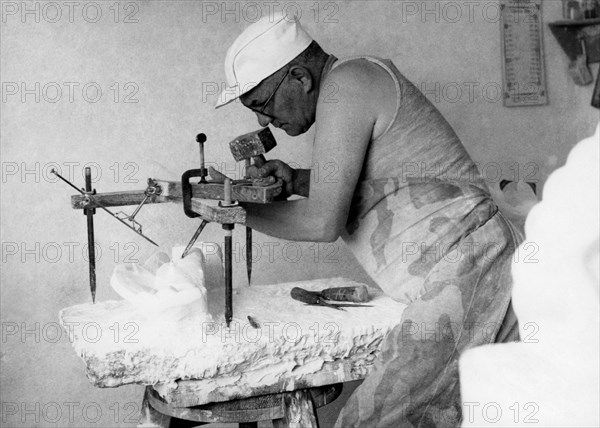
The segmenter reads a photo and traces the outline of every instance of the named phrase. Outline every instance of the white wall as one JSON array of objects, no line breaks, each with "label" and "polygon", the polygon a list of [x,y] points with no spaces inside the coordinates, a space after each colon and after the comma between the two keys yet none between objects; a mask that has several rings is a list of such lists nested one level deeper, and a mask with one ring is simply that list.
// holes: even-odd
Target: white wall
[{"label": "white wall", "polygon": [[[127,417],[141,401],[141,386],[102,390],[92,387],[84,376],[83,366],[64,335],[54,343],[58,310],[67,306],[90,301],[84,246],[86,242],[84,215],[70,208],[71,189],[48,174],[55,163],[78,187],[83,185],[83,166],[90,162],[101,175],[93,185],[101,192],[144,188],[147,177],[178,180],[183,170],[199,167],[195,133],[207,133],[206,158],[231,170],[236,169],[226,143],[237,135],[259,128],[253,116],[237,103],[215,112],[213,89],[224,82],[222,65],[227,47],[254,16],[251,8],[235,2],[137,1],[116,3],[121,14],[116,19],[114,2],[74,2],[70,13],[69,2],[2,2],[1,81],[2,241],[1,305],[2,315],[2,402],[22,405],[13,416],[2,414],[12,426],[132,426]],[[301,7],[303,24],[328,52],[341,56],[365,53],[391,58],[402,72],[419,86],[440,91],[427,94],[451,123],[476,161],[501,166],[504,178],[512,178],[516,161],[521,169],[531,161],[539,167],[540,186],[551,171],[563,164],[572,145],[593,132],[599,113],[589,106],[592,87],[576,87],[566,73],[568,61],[546,26],[544,30],[549,106],[505,109],[500,100],[485,99],[480,89],[486,84],[501,84],[500,28],[495,18],[497,2],[476,2],[472,21],[465,2],[456,2],[464,13],[460,19],[445,14],[448,2],[426,2],[429,11],[439,7],[440,15],[405,15],[407,2],[394,1],[274,2],[276,9]],[[304,244],[299,248],[255,233],[262,252],[253,272],[256,284],[341,275],[369,281],[340,243],[331,246]],[[107,282],[116,263],[147,258],[155,249],[100,211],[95,217],[96,238],[102,252],[97,264],[98,300],[116,298]],[[166,248],[187,242],[199,223],[184,216],[180,205],[157,205],[143,209],[139,217],[147,234]],[[311,132],[295,139],[275,130],[278,146],[269,156],[310,166]],[[544,2],[544,22],[559,19],[562,10],[559,0]],[[246,272],[240,250],[234,268],[237,282],[242,283]],[[221,229],[215,225],[206,228],[202,239],[220,241]],[[242,228],[238,227],[233,237],[240,247],[245,243]],[[62,413],[56,425],[49,423],[57,417],[49,403],[57,403]],[[22,15],[22,8],[39,9],[39,23],[34,14]],[[448,91],[454,87],[465,88],[458,100]],[[100,420],[94,423],[96,405],[103,411]],[[471,101],[466,88],[478,83]],[[125,102],[125,96],[135,90],[134,103]],[[68,402],[79,403],[70,418]],[[126,14],[135,12],[134,22],[125,23]],[[102,97],[94,103],[95,87],[101,89]],[[266,14],[268,2],[256,2]],[[97,22],[93,22],[97,9],[103,13]],[[33,93],[22,95],[23,88],[33,89]],[[410,2],[421,9],[426,3]],[[57,5],[63,15],[56,19]],[[20,91],[12,95],[13,83]]]}]

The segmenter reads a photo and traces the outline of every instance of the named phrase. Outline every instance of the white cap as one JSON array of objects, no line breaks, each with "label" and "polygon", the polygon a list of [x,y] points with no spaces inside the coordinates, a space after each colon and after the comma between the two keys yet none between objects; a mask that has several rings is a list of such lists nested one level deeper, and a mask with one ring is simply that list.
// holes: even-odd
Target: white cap
[{"label": "white cap", "polygon": [[227,87],[221,93],[215,107],[218,108],[236,99],[256,86],[265,79],[288,63],[305,50],[313,40],[310,36],[302,27],[295,16],[289,16],[279,12],[262,17],[262,18],[245,29],[228,50],[225,61],[225,71]]}]

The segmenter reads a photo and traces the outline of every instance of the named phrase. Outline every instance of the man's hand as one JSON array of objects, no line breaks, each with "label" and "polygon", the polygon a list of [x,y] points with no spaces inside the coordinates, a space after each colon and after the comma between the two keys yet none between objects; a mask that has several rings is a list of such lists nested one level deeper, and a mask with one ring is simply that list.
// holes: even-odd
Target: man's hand
[{"label": "man's hand", "polygon": [[284,199],[286,199],[294,193],[294,186],[295,170],[281,160],[273,160],[265,161],[264,157],[260,156],[254,158],[254,164],[248,169],[247,174],[253,178],[261,178],[274,177],[283,181],[283,191],[280,196]]}]

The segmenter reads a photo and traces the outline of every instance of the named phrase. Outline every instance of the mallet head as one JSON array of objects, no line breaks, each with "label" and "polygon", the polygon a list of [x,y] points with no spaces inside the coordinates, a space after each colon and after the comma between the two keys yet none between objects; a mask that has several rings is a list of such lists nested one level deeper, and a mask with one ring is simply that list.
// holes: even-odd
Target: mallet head
[{"label": "mallet head", "polygon": [[242,135],[236,138],[229,143],[231,152],[236,162],[251,158],[256,156],[263,155],[276,146],[276,142],[269,128],[266,127],[259,130]]}]

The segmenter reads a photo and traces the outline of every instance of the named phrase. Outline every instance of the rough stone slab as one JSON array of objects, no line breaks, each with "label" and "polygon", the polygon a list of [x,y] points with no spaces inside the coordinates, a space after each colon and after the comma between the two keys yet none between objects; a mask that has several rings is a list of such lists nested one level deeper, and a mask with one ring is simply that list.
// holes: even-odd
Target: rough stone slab
[{"label": "rough stone slab", "polygon": [[[214,322],[191,319],[176,323],[163,322],[158,316],[150,319],[136,311],[131,304],[124,301],[111,301],[73,306],[60,311],[60,321],[70,335],[74,349],[85,363],[87,376],[96,387],[113,387],[133,383],[153,385],[165,400],[178,406],[188,406],[276,392],[292,391],[301,386],[316,386],[364,378],[371,368],[385,335],[400,322],[405,305],[394,301],[379,292],[374,292],[370,303],[374,307],[352,308],[342,311],[329,308],[308,306],[289,297],[291,289],[296,286],[315,291],[330,287],[350,286],[358,284],[343,277],[273,285],[234,288],[234,318],[229,330],[225,325],[223,315],[223,290],[219,287],[209,291],[208,301]],[[248,321],[249,315],[262,326],[257,330]]]}]

